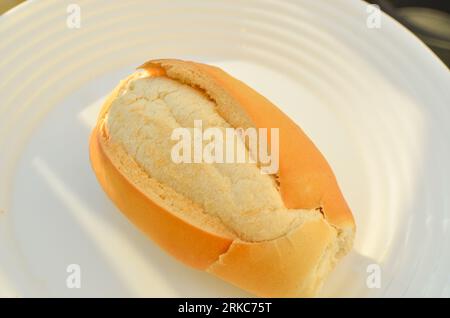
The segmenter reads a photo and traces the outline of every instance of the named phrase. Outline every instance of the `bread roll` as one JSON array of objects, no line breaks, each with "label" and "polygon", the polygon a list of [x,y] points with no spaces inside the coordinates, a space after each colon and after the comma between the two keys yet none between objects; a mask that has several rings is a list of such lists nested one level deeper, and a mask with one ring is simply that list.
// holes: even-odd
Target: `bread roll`
[{"label": "bread roll", "polygon": [[[90,156],[93,169],[101,185],[110,198],[132,222],[166,251],[189,266],[206,271],[258,296],[271,297],[303,297],[316,295],[326,277],[339,259],[348,252],[352,245],[355,228],[353,217],[340,191],[330,167],[319,151],[298,126],[268,100],[246,85],[218,68],[203,64],[178,60],[153,60],[142,65],[139,70],[121,82],[105,102],[90,140]],[[176,142],[171,137],[173,130],[180,127],[193,128],[195,120],[202,120],[203,128],[214,127],[223,130],[230,128],[279,128],[279,169],[276,175],[261,174],[259,162],[233,163],[175,163],[171,157],[171,150]]]}]

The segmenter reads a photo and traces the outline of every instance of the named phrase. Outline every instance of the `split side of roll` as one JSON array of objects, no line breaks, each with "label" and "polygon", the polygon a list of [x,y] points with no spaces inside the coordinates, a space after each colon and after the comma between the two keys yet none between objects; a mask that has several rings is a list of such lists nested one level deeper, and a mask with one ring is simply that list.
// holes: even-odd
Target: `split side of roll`
[{"label": "split side of roll", "polygon": [[[131,221],[165,250],[188,265],[211,273],[258,296],[279,297],[314,296],[336,263],[352,246],[355,228],[353,217],[342,195],[329,165],[316,147],[297,125],[268,100],[246,85],[218,68],[203,64],[178,60],[154,60],[144,64],[139,70],[121,82],[105,102],[91,137],[90,148],[91,163],[101,185],[112,200]],[[232,163],[178,163],[173,161],[172,151],[177,141],[172,138],[173,131],[179,128],[195,129],[196,121],[201,121],[204,130],[211,127],[224,131],[230,128],[277,128],[279,132],[279,172],[272,175],[262,173],[259,162]]]}]

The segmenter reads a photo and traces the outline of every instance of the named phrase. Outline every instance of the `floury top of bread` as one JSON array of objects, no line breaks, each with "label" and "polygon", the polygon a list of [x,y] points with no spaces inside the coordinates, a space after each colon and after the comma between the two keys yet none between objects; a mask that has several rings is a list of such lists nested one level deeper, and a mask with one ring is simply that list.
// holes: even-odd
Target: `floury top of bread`
[{"label": "floury top of bread", "polygon": [[[241,82],[217,68],[197,63],[174,60],[158,60],[145,63],[141,69],[122,82],[105,103],[91,139],[91,159],[96,174],[107,193],[125,214],[140,228],[174,256],[191,266],[207,271],[260,296],[312,296],[318,291],[325,277],[339,259],[351,248],[354,232],[354,221],[329,166],[314,145],[294,123],[266,99]],[[255,157],[248,142],[234,145],[233,149],[244,149],[246,161],[200,160],[196,163],[175,160],[177,145],[183,144],[183,150],[192,149],[191,154],[196,152],[194,143],[186,144],[194,136],[200,120],[202,132],[212,127],[226,135],[226,129],[265,129],[272,132],[279,129],[279,147],[268,152],[272,155],[279,152],[276,175],[261,173],[265,162]],[[173,134],[181,127],[193,133],[181,143]],[[202,151],[207,145],[208,138],[201,138]],[[211,156],[218,154],[217,147]],[[275,145],[271,138],[270,146]]]},{"label": "floury top of bread", "polygon": [[223,224],[237,238],[248,241],[258,241],[271,240],[283,235],[300,225],[304,218],[319,216],[317,212],[287,209],[284,205],[274,179],[261,173],[260,168],[254,163],[242,163],[234,160],[230,163],[177,164],[173,157],[173,153],[179,143],[171,137],[177,129],[190,127],[194,128],[196,121],[200,120],[206,128],[216,128],[225,129],[233,126],[217,112],[215,103],[198,90],[166,77],[146,77],[141,73],[139,78],[129,80],[113,103],[105,119],[105,131],[112,142],[122,146],[124,151],[152,178],[197,206],[200,213],[213,217]]},{"label": "floury top of bread", "polygon": [[[173,141],[170,154],[173,163],[248,163],[257,164],[262,174],[277,174],[279,166],[279,135],[278,128],[260,128],[250,127],[246,128],[238,127],[232,127],[215,109],[215,103],[208,98],[199,90],[165,77],[150,77],[143,71],[136,75],[137,77],[127,81],[117,99],[113,104],[108,116],[107,122],[112,126],[122,122],[117,117],[131,119],[125,115],[128,111],[134,113],[133,119],[142,121],[146,118],[154,121],[158,120],[163,121],[171,128],[170,140]],[[140,126],[136,127],[136,123],[127,122],[135,129],[144,129]],[[137,138],[133,143],[140,143]]]}]

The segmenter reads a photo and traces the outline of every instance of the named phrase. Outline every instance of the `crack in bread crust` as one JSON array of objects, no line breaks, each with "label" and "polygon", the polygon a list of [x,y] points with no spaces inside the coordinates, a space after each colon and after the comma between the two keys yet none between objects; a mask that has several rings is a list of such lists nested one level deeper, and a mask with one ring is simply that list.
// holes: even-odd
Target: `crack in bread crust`
[{"label": "crack in bread crust", "polygon": [[119,144],[148,175],[201,207],[206,214],[218,217],[228,229],[242,239],[248,241],[260,241],[271,240],[282,236],[303,222],[303,210],[290,210],[286,209],[274,181],[270,176],[262,174],[256,164],[249,163],[175,164],[170,157],[171,150],[175,143],[170,137],[173,130],[180,127],[194,127],[194,120],[201,119],[205,128],[216,127],[222,129],[229,128],[230,124],[217,113],[215,103],[209,99],[200,91],[165,77],[149,77],[129,81],[122,93],[113,102],[106,116],[106,127],[111,143]]}]

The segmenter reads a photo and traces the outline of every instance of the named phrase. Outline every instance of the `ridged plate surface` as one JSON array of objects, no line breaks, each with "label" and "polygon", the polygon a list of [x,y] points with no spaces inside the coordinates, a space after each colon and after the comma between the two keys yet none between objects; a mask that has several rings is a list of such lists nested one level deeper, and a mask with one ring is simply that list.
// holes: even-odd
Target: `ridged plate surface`
[{"label": "ridged plate surface", "polygon": [[[116,209],[101,190],[90,168],[88,157],[88,138],[102,100],[121,78],[133,71],[134,67],[151,58],[170,57],[193,59],[217,65],[248,83],[277,104],[305,130],[329,160],[355,216],[358,228],[354,249],[339,265],[324,287],[322,296],[450,296],[450,77],[448,69],[421,43],[398,23],[383,14],[380,28],[367,28],[367,4],[358,0],[196,1],[141,1],[71,0],[67,1],[30,1],[0,17],[0,229],[0,296],[249,296],[243,292],[207,274],[187,268],[172,259],[134,228]],[[66,285],[68,264],[78,264],[81,269],[81,289],[69,289]],[[75,2],[81,9],[81,24],[79,30],[67,27],[67,5]],[[370,285],[380,268],[380,289]]]}]

